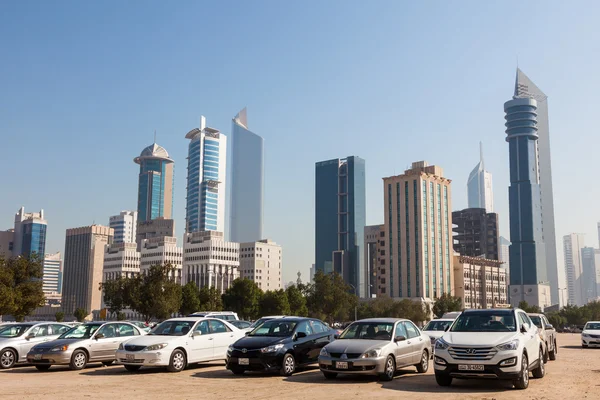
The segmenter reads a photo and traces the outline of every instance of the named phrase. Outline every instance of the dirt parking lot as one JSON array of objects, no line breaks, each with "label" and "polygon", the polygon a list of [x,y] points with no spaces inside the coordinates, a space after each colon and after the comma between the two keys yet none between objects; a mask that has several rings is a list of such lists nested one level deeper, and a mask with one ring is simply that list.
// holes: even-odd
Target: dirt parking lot
[{"label": "dirt parking lot", "polygon": [[531,379],[530,386],[526,391],[513,390],[509,383],[490,381],[456,381],[451,388],[439,388],[434,380],[432,363],[427,374],[417,374],[413,367],[402,372],[391,382],[381,382],[369,377],[342,377],[334,381],[327,381],[317,369],[302,371],[289,378],[262,374],[248,374],[239,377],[226,370],[223,363],[214,363],[191,367],[179,374],[172,374],[160,369],[144,369],[134,374],[127,372],[120,366],[104,367],[100,365],[93,365],[82,371],[74,372],[62,367],[53,367],[47,372],[39,372],[33,367],[23,366],[0,372],[0,393],[4,399],[48,399],[71,398],[117,399],[124,398],[212,399],[331,399],[402,398],[435,400],[443,399],[600,399],[600,349],[581,349],[579,334],[559,334],[559,351],[557,360],[547,363],[547,376],[540,380]]}]

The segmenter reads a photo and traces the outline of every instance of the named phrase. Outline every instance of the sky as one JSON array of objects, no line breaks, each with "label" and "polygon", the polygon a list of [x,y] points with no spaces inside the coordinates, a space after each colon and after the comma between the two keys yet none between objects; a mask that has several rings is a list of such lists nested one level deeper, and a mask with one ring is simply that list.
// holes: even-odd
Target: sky
[{"label": "sky", "polygon": [[493,175],[495,209],[500,215],[501,233],[508,238],[508,146],[505,141],[503,103],[512,97],[517,64],[548,96],[558,256],[562,266],[562,236],[572,232],[585,233],[586,245],[598,247],[596,221],[600,221],[598,169],[597,95],[600,91],[600,34],[597,28],[600,2],[522,1],[327,1],[126,1],[81,2],[80,1],[3,1],[0,6],[0,155],[4,166],[0,188],[0,229],[12,228],[15,213],[23,205],[28,213],[44,208],[48,222],[47,252],[63,251],[66,228],[108,223],[108,216],[136,209],[138,167],[132,160],[156,138],[175,161],[174,215],[178,236],[182,240],[185,217],[187,134],[206,115],[208,125],[229,134],[233,116],[247,106],[249,129],[265,138],[265,235],[283,246],[283,280],[295,280],[298,270],[306,281],[314,258],[314,162],[356,154],[366,160],[367,224],[383,224],[383,177],[402,173],[412,162],[422,160],[443,167],[445,176],[452,179],[452,205],[455,210],[466,208],[466,179],[479,158],[479,141],[483,142],[486,167]]}]

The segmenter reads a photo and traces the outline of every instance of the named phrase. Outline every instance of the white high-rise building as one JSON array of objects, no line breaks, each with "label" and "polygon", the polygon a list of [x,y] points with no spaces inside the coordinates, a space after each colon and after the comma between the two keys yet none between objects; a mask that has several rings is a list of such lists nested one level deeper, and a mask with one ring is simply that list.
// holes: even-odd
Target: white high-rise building
[{"label": "white high-rise building", "polygon": [[137,211],[122,211],[119,215],[111,216],[109,219],[109,226],[114,229],[114,236],[113,243],[136,243],[136,238],[137,216]]},{"label": "white high-rise building", "polygon": [[572,233],[563,237],[564,255],[565,266],[567,274],[568,304],[573,305],[581,306],[585,304],[584,294],[585,290],[585,286],[583,280],[583,276],[582,249],[585,247],[583,234]]},{"label": "white high-rise building", "polygon": [[177,246],[177,237],[155,237],[143,240],[140,255],[140,272],[144,273],[152,266],[170,264],[174,269],[171,273],[170,277],[180,284],[181,282],[182,272],[183,250],[182,248]]},{"label": "white high-rise building", "polygon": [[62,276],[63,270],[61,254],[62,253],[58,252],[53,254],[46,254],[43,263],[43,290],[45,294],[60,294],[62,291]]},{"label": "white high-rise building", "polygon": [[263,291],[274,290],[278,290],[283,288],[282,275],[282,247],[271,240],[266,239],[255,242],[240,243],[240,277],[249,279],[255,282]]},{"label": "white high-rise building", "polygon": [[140,268],[141,258],[135,243],[123,242],[121,243],[115,243],[106,245],[105,250],[103,272],[103,280],[104,282],[115,279],[119,277],[130,278],[140,274]]},{"label": "white high-rise building", "polygon": [[183,266],[183,283],[194,282],[199,288],[208,287],[216,287],[222,294],[229,288],[234,280],[239,277],[239,270],[240,260],[239,256],[240,244],[238,243],[225,241],[223,233],[215,231],[201,231],[197,232],[187,233],[184,238],[183,253],[184,251]]},{"label": "white high-rise building", "polygon": [[493,212],[493,198],[492,175],[491,173],[485,170],[483,155],[482,143],[480,141],[480,160],[470,174],[467,182],[468,198],[468,208],[484,208],[488,214]]}]

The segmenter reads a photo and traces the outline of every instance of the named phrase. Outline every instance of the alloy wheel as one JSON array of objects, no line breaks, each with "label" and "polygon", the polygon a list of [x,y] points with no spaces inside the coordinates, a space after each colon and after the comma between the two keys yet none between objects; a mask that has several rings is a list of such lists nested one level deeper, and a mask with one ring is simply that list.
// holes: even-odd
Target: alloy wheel
[{"label": "alloy wheel", "polygon": [[395,370],[394,363],[392,358],[388,358],[386,362],[386,369],[385,369],[387,377],[393,377]]},{"label": "alloy wheel", "polygon": [[429,361],[427,352],[424,351],[422,355],[421,366],[422,364],[422,369],[427,372]]},{"label": "alloy wheel", "polygon": [[293,357],[286,357],[285,362],[284,368],[286,373],[289,374],[293,373],[295,367],[295,363]]},{"label": "alloy wheel", "polygon": [[85,354],[81,352],[81,353],[76,354],[74,358],[74,365],[78,368],[82,368],[84,367],[86,362],[86,358]]},{"label": "alloy wheel", "polygon": [[184,358],[182,353],[180,351],[173,356],[173,365],[176,370],[180,370],[183,369],[184,365]]},{"label": "alloy wheel", "polygon": [[6,351],[2,353],[1,359],[0,362],[3,368],[11,368],[15,361],[15,356],[14,352],[10,350],[6,350]]},{"label": "alloy wheel", "polygon": [[526,357],[523,357],[522,366],[523,379],[525,384],[528,385],[529,379],[529,370],[528,361]]}]

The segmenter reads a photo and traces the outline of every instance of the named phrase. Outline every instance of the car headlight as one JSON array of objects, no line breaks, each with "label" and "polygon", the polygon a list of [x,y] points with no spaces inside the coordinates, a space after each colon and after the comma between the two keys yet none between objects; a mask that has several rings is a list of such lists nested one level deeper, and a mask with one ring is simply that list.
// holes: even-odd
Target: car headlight
[{"label": "car headlight", "polygon": [[229,345],[227,350],[228,352],[232,352],[234,349],[233,345]]},{"label": "car headlight", "polygon": [[449,346],[450,345],[441,338],[440,338],[435,341],[435,349],[440,350],[446,350]]},{"label": "car headlight", "polygon": [[51,352],[57,352],[66,351],[68,349],[68,345],[64,345],[62,346],[58,346],[51,349]]},{"label": "car headlight", "polygon": [[582,333],[582,337],[590,337],[590,335],[586,333]]},{"label": "car headlight", "polygon": [[147,351],[154,351],[162,349],[166,347],[167,345],[167,343],[159,343],[161,344],[156,344],[148,346],[143,350]]},{"label": "car headlight", "polygon": [[320,355],[323,356],[329,356],[329,353],[327,349],[325,348],[327,347],[323,347],[320,352]]},{"label": "car headlight", "polygon": [[276,352],[285,346],[282,344],[277,344],[275,345],[270,346],[266,347],[260,349],[261,353],[271,353]]},{"label": "car headlight", "polygon": [[372,358],[379,357],[380,353],[381,355],[381,349],[379,348],[375,348],[377,349],[372,349],[366,352],[361,355],[361,358]]},{"label": "car headlight", "polygon": [[501,344],[496,346],[497,349],[501,351],[506,351],[517,350],[519,346],[519,340],[516,339],[509,342]]}]

